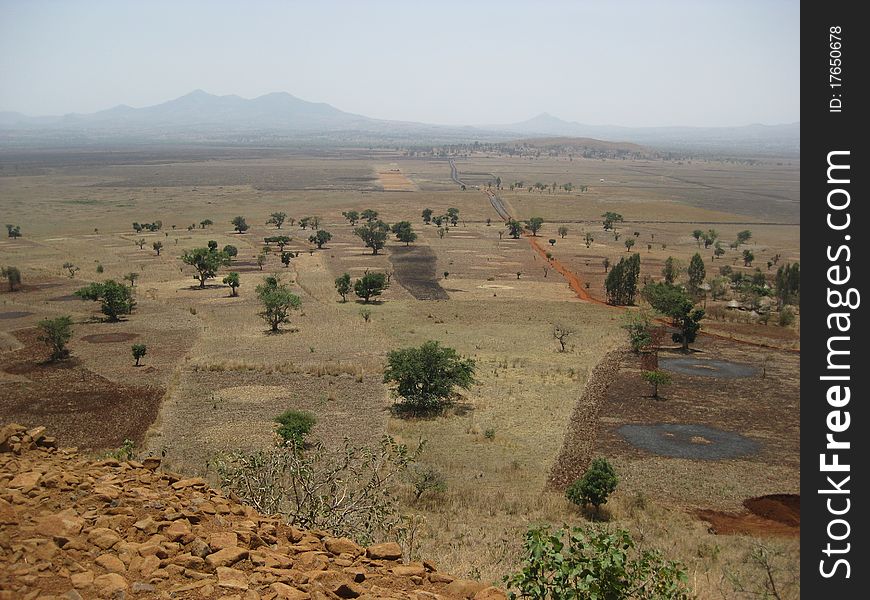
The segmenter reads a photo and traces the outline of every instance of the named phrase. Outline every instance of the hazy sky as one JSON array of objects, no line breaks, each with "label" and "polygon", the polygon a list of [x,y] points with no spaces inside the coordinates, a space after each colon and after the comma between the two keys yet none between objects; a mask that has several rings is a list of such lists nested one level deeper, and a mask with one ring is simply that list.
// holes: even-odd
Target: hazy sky
[{"label": "hazy sky", "polygon": [[236,94],[248,98],[275,91],[286,91],[305,100],[327,102],[343,110],[372,117],[449,124],[511,123],[545,112],[581,123],[637,126],[774,124],[799,121],[799,2],[778,0],[662,1],[416,1],[266,1],[0,0],[0,108],[33,115],[91,112],[122,104],[139,107],[163,102],[199,88],[215,94]]}]

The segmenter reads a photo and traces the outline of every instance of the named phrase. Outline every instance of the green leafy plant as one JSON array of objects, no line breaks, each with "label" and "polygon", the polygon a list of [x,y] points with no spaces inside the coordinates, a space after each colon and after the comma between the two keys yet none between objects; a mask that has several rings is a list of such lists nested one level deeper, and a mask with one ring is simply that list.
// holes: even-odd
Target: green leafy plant
[{"label": "green leafy plant", "polygon": [[584,475],[568,487],[566,494],[568,500],[579,506],[584,506],[591,503],[597,512],[601,505],[606,503],[609,496],[616,488],[618,480],[615,470],[605,458],[595,458]]},{"label": "green leafy plant", "polygon": [[291,409],[286,411],[274,419],[279,425],[276,433],[286,442],[294,443],[301,447],[304,443],[304,439],[311,429],[316,423],[316,418],[309,412],[294,410]]}]

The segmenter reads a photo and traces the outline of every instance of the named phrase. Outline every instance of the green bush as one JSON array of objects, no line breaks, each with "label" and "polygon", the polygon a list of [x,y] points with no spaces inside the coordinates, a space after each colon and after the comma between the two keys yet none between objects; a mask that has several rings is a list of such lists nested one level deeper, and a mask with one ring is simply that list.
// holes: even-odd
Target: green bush
[{"label": "green bush", "polygon": [[521,570],[505,578],[511,598],[522,597],[559,600],[578,599],[622,600],[687,600],[691,597],[685,568],[679,562],[665,560],[657,550],[638,551],[630,534],[624,530],[611,531],[595,526],[586,529],[565,527],[552,533],[548,528],[532,529],[526,533],[524,545],[525,560]]},{"label": "green bush", "polygon": [[794,310],[791,306],[785,305],[779,313],[778,325],[782,327],[787,327],[793,324],[795,320],[795,314]]},{"label": "green bush", "polygon": [[286,411],[274,419],[279,425],[277,432],[280,437],[286,442],[291,442],[297,445],[302,445],[305,437],[316,423],[316,418],[310,413],[291,409]]},{"label": "green bush", "polygon": [[591,504],[598,510],[599,506],[606,503],[609,496],[616,488],[618,480],[615,470],[605,458],[595,458],[590,466],[582,477],[569,486],[566,492],[567,498],[573,503],[579,506]]}]

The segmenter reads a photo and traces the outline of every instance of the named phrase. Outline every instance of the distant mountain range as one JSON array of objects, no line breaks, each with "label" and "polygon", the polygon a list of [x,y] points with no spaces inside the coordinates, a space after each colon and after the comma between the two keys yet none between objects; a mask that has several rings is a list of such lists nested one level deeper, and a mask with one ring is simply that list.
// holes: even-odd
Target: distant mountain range
[{"label": "distant mountain range", "polygon": [[365,143],[369,144],[456,143],[475,141],[504,141],[521,136],[555,136],[582,137],[638,143],[663,149],[799,155],[800,123],[774,126],[750,125],[743,127],[631,127],[588,125],[565,121],[546,113],[520,123],[460,127],[375,119],[342,111],[326,103],[312,103],[283,92],[267,94],[250,100],[233,95],[219,96],[198,90],[158,105],[138,108],[122,105],[95,113],[35,117],[13,112],[0,112],[0,146],[121,142],[230,143],[260,144],[313,143]]}]

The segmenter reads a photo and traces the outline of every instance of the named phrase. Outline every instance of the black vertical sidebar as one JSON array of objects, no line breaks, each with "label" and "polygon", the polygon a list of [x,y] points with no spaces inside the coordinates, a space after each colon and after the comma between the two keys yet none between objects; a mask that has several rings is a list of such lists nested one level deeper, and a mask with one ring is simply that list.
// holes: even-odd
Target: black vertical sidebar
[{"label": "black vertical sidebar", "polygon": [[870,302],[866,284],[870,221],[865,208],[869,169],[866,85],[870,24],[858,15],[861,3],[831,2],[803,2],[801,8],[801,339],[801,587],[803,598],[865,599],[870,593],[870,533],[866,525],[870,502],[870,442],[870,412],[867,408],[870,371],[866,317]]}]

